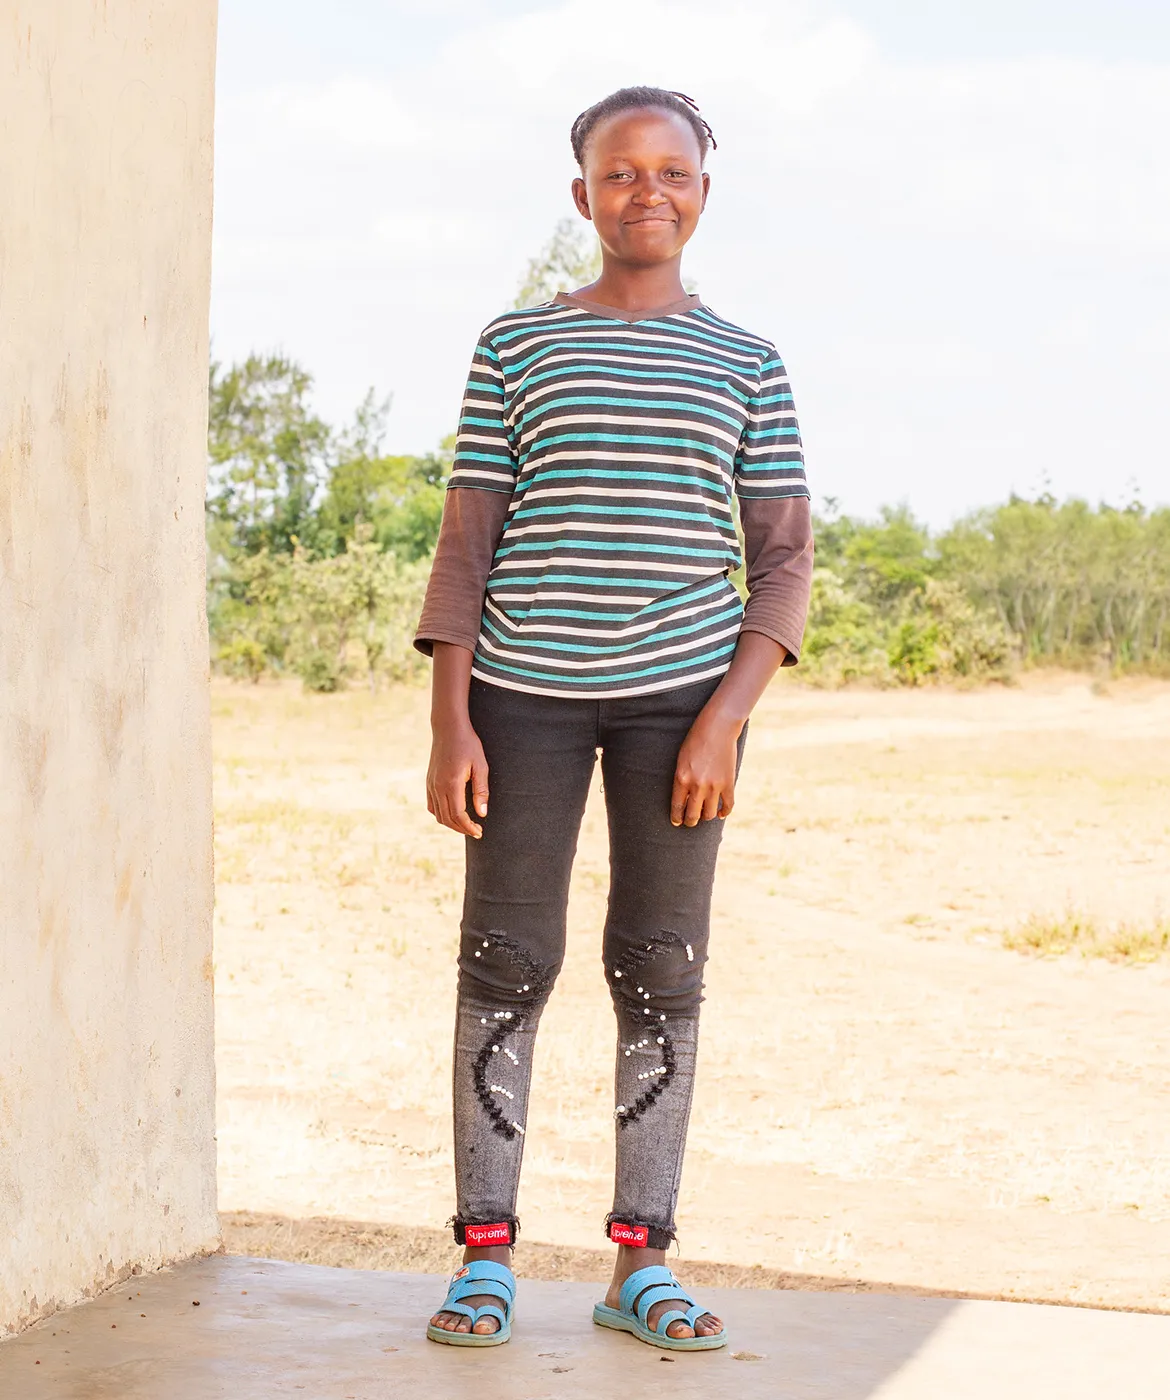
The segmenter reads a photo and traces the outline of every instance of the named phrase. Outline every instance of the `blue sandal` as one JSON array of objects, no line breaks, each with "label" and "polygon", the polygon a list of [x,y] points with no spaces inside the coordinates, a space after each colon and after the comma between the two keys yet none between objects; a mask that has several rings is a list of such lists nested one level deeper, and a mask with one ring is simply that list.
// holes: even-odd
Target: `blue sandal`
[{"label": "blue sandal", "polygon": [[[632,1273],[620,1289],[620,1306],[617,1310],[603,1303],[595,1304],[592,1320],[598,1325],[630,1333],[645,1343],[667,1350],[700,1350],[721,1348],[728,1343],[725,1329],[713,1335],[676,1338],[667,1335],[667,1329],[673,1322],[683,1321],[694,1330],[697,1319],[709,1311],[696,1303],[675,1278],[671,1270],[663,1266],[651,1266]],[[682,1300],[688,1305],[686,1310],[669,1309],[659,1318],[653,1331],[646,1325],[650,1307],[668,1299]]]},{"label": "blue sandal", "polygon": [[[453,1332],[429,1323],[426,1336],[433,1341],[457,1346],[488,1347],[505,1343],[510,1339],[512,1318],[514,1309],[515,1276],[507,1266],[481,1259],[464,1265],[452,1277],[444,1303],[437,1311],[463,1315],[471,1319],[471,1326],[484,1317],[494,1317],[499,1324],[496,1332],[489,1334]],[[459,1300],[474,1295],[489,1295],[500,1299],[504,1307],[486,1303],[475,1308]]]}]

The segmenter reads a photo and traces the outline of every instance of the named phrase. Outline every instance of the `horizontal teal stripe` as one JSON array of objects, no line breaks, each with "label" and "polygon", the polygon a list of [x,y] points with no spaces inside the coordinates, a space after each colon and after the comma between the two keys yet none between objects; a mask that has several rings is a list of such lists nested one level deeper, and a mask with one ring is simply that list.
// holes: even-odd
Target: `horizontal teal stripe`
[{"label": "horizontal teal stripe", "polygon": [[507,436],[507,428],[500,417],[488,418],[482,418],[464,414],[460,420],[460,427],[472,426],[490,428],[497,431],[503,436]]},{"label": "horizontal teal stripe", "polygon": [[645,588],[673,592],[680,588],[693,586],[703,578],[710,576],[708,572],[700,574],[700,578],[689,583],[681,583],[677,576],[672,578],[645,579],[632,577],[612,578],[602,578],[589,574],[543,574],[495,577],[489,581],[488,591],[493,594],[506,587],[561,583],[588,587],[613,589]]},{"label": "horizontal teal stripe", "polygon": [[[555,549],[559,551],[585,550],[604,551],[613,554],[623,554],[628,552],[665,554],[682,560],[697,556],[715,559],[726,558],[726,550],[704,549],[688,545],[685,550],[680,550],[678,543],[662,544],[635,544],[611,540],[597,541],[566,539],[562,537],[550,542],[519,542],[501,550],[496,557],[501,560],[519,552],[527,553]],[[614,559],[612,564],[617,565],[620,561]]]},{"label": "horizontal teal stripe", "polygon": [[609,375],[618,377],[660,380],[680,380],[686,383],[692,383],[716,390],[725,390],[738,400],[746,405],[750,400],[748,395],[728,384],[713,371],[711,377],[686,374],[678,370],[638,370],[607,365],[582,364],[573,366],[571,370],[560,367],[527,378],[527,384],[534,385],[553,379],[570,377],[575,380],[588,374]]},{"label": "horizontal teal stripe", "polygon": [[[545,345],[524,359],[508,365],[508,372],[515,374],[549,354],[578,349],[587,353],[602,350],[637,355],[653,354],[660,355],[664,353],[663,347],[647,341],[641,342],[634,340],[612,343],[589,340],[581,342],[562,340],[550,345]],[[672,345],[668,352],[684,359],[693,360],[700,364],[718,367],[723,373],[734,373],[746,378],[754,378],[752,370],[721,361],[711,355],[682,346]]]},{"label": "horizontal teal stripe", "polygon": [[453,472],[459,462],[464,460],[499,463],[506,463],[510,472],[515,472],[515,463],[510,454],[502,456],[497,454],[461,449],[456,452],[453,462]]},{"label": "horizontal teal stripe", "polygon": [[803,474],[805,466],[799,461],[782,461],[778,460],[759,462],[752,462],[745,459],[740,461],[738,465],[738,471],[741,476],[744,472],[755,473],[763,473],[779,475],[792,475]]},{"label": "horizontal teal stripe", "polygon": [[630,409],[668,410],[690,414],[699,414],[716,419],[739,432],[743,428],[742,420],[708,407],[689,402],[683,403],[667,400],[630,399],[587,395],[551,399],[534,406],[530,413],[524,414],[524,423],[557,408],[569,406],[587,406],[616,407]]},{"label": "horizontal teal stripe", "polygon": [[497,628],[485,614],[483,625],[502,644],[523,649],[534,649],[575,654],[609,655],[619,658],[622,653],[646,647],[652,648],[673,639],[707,631],[726,621],[742,616],[742,606],[737,601],[736,606],[683,627],[650,633],[635,640],[623,643],[587,645],[582,643],[542,641],[525,637],[510,636]]},{"label": "horizontal teal stripe", "polygon": [[522,465],[529,460],[536,448],[544,449],[570,442],[577,443],[591,442],[615,446],[634,445],[649,447],[672,447],[706,454],[725,464],[732,463],[732,454],[711,444],[700,442],[693,439],[663,437],[656,435],[593,433],[559,434],[541,438],[521,455],[519,459]]},{"label": "horizontal teal stripe", "polygon": [[596,685],[636,679],[652,675],[658,675],[694,669],[733,653],[737,644],[733,642],[709,653],[684,659],[679,662],[644,668],[633,672],[584,676],[569,676],[553,671],[536,671],[519,667],[506,665],[491,658],[480,651],[476,651],[476,659],[479,663],[503,672],[540,680],[556,681],[568,685],[579,684]]},{"label": "horizontal teal stripe", "polygon": [[716,592],[734,588],[722,573],[716,581],[698,590],[692,584],[680,589],[675,589],[666,597],[640,607],[629,613],[598,612],[574,609],[530,607],[526,613],[526,618],[547,617],[556,617],[587,621],[605,621],[621,624],[629,622],[648,613],[654,613],[669,608],[680,608],[707,597]]},{"label": "horizontal teal stripe", "polygon": [[537,467],[534,472],[517,485],[517,496],[521,495],[537,484],[543,484],[550,480],[571,479],[585,485],[590,479],[644,481],[651,481],[696,487],[712,492],[722,501],[728,500],[726,487],[698,475],[688,475],[582,467],[574,468],[544,469]]},{"label": "horizontal teal stripe", "polygon": [[771,437],[799,437],[799,430],[794,424],[774,427],[764,428],[750,428],[746,430],[744,435],[746,439],[755,440]]},{"label": "horizontal teal stripe", "polygon": [[652,519],[677,520],[719,525],[709,513],[661,509],[650,505],[643,507],[622,507],[607,505],[564,504],[541,507],[537,506],[526,506],[514,513],[509,525],[514,521],[537,516],[583,514],[605,516],[646,517]]}]

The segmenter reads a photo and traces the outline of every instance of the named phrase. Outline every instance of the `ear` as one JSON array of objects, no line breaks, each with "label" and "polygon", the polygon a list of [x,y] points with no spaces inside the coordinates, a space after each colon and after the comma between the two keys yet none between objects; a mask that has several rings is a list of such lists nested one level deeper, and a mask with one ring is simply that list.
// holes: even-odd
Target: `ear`
[{"label": "ear", "polygon": [[702,177],[702,193],[701,212],[705,209],[710,187],[710,176],[708,172],[703,172]]},{"label": "ear", "polygon": [[587,187],[583,178],[579,177],[573,179],[571,187],[572,198],[579,213],[586,219],[592,221],[591,213],[589,208]]}]

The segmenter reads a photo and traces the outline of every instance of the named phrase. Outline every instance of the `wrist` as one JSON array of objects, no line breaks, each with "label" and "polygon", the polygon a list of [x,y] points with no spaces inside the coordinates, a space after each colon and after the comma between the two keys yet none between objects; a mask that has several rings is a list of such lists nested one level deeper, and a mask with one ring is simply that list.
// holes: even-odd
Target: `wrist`
[{"label": "wrist", "polygon": [[472,727],[466,700],[445,697],[441,700],[437,699],[432,702],[430,721],[433,734],[443,733],[448,734]]},{"label": "wrist", "polygon": [[737,739],[750,715],[742,705],[737,705],[732,698],[721,696],[717,691],[703,708],[700,717],[704,724],[722,730],[729,730]]}]

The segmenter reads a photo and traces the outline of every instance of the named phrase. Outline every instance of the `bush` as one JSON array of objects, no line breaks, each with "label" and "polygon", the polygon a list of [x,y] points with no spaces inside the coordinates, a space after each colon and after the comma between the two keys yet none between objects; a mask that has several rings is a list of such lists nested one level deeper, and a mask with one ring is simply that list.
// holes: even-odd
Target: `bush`
[{"label": "bush", "polygon": [[420,675],[426,663],[411,645],[425,590],[430,561],[404,563],[371,541],[371,527],[361,526],[343,554],[315,559],[299,547],[293,555],[270,555],[264,551],[237,559],[224,570],[219,584],[222,593],[211,616],[218,665],[224,673],[258,679],[264,670],[299,675],[308,690],[334,692],[359,673],[374,690],[380,679],[401,680]]}]

